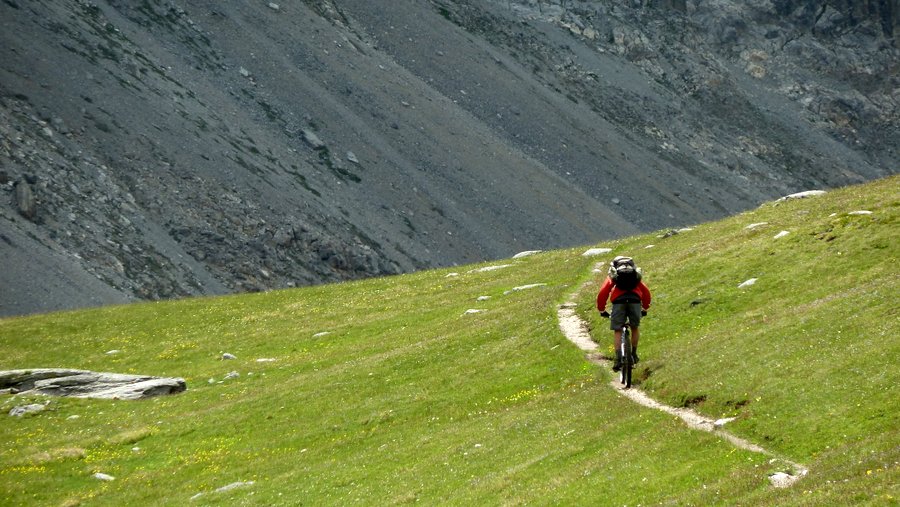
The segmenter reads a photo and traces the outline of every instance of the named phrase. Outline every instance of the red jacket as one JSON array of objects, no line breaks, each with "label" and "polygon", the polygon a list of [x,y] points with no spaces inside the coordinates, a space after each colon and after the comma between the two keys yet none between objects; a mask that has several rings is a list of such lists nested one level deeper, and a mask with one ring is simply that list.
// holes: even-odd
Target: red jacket
[{"label": "red jacket", "polygon": [[[615,286],[611,278],[607,277],[601,287],[597,297],[597,309],[602,312],[606,309],[607,300],[614,301],[628,291],[621,290]],[[638,285],[632,292],[640,297],[642,308],[648,310],[651,303],[651,291],[641,280]]]}]

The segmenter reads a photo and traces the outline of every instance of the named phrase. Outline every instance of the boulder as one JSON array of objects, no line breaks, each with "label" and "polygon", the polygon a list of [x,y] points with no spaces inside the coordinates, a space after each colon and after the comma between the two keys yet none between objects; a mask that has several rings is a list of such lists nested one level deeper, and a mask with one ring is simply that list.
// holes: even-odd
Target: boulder
[{"label": "boulder", "polygon": [[14,407],[9,411],[9,416],[17,417],[21,417],[27,414],[32,413],[37,413],[43,411],[47,406],[40,404],[28,404]]},{"label": "boulder", "polygon": [[36,215],[36,200],[29,184],[25,180],[17,182],[15,195],[19,213],[28,220],[33,220]]},{"label": "boulder", "polygon": [[790,474],[785,472],[779,472],[769,475],[769,480],[772,486],[778,488],[785,488],[791,486],[799,477]]},{"label": "boulder", "polygon": [[326,148],[326,144],[311,130],[307,129],[303,129],[301,132],[301,136],[304,141],[312,148],[316,150],[321,150]]},{"label": "boulder", "polygon": [[91,371],[53,368],[0,371],[0,389],[10,389],[20,393],[25,392],[39,394],[85,398],[116,399],[141,399],[161,395],[178,393],[186,390],[186,384],[183,378],[169,378],[111,373],[100,373]]}]

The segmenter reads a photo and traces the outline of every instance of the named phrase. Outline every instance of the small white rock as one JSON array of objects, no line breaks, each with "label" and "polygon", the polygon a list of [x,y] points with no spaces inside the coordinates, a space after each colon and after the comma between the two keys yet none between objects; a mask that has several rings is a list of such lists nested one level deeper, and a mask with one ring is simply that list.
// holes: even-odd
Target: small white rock
[{"label": "small white rock", "polygon": [[609,248],[593,248],[587,250],[580,255],[587,257],[599,255],[606,254],[613,250]]},{"label": "small white rock", "polygon": [[260,358],[256,359],[256,362],[262,363],[265,362],[274,362],[277,360],[274,358]]},{"label": "small white rock", "polygon": [[458,277],[459,275],[460,274],[456,272],[452,272],[445,275],[446,278],[453,277]]},{"label": "small white rock", "polygon": [[784,230],[782,231],[781,231],[772,238],[774,239],[779,239],[786,236],[790,234],[789,231]]},{"label": "small white rock", "polygon": [[234,482],[216,489],[215,492],[224,492],[241,487],[249,486],[254,484],[254,481],[247,481],[245,482]]},{"label": "small white rock", "polygon": [[768,225],[768,222],[762,222],[758,223],[753,223],[746,226],[745,229],[751,230],[761,226]]},{"label": "small white rock", "polygon": [[735,420],[736,420],[736,417],[730,417],[728,418],[723,418],[716,420],[713,424],[715,428],[720,428],[724,426],[726,424]]},{"label": "small white rock", "polygon": [[469,309],[465,311],[464,314],[471,314],[480,313],[484,311],[485,310],[479,309]]},{"label": "small white rock", "polygon": [[783,472],[778,472],[769,476],[769,480],[772,485],[777,488],[785,488],[791,486],[799,477],[791,475],[787,473]]},{"label": "small white rock", "polygon": [[787,200],[792,199],[800,199],[815,196],[822,195],[826,193],[825,191],[821,190],[811,190],[809,191],[799,192],[785,196],[777,200],[778,202]]},{"label": "small white rock", "polygon": [[235,482],[222,487],[216,489],[215,492],[225,492],[236,488],[254,485],[256,481],[247,481],[245,482]]},{"label": "small white rock", "polygon": [[227,353],[223,353],[221,359],[224,360],[232,360],[237,359],[235,355],[225,352]]},{"label": "small white rock", "polygon": [[542,250],[530,250],[526,251],[520,252],[516,254],[511,258],[516,259],[521,258],[533,255],[542,252]]},{"label": "small white rock", "polygon": [[311,337],[315,338],[320,337],[330,334],[330,332],[328,331],[324,331],[315,334]]},{"label": "small white rock", "polygon": [[93,478],[104,481],[112,481],[116,478],[112,476],[107,474],[98,472],[98,473],[93,474]]},{"label": "small white rock", "polygon": [[485,301],[491,299],[491,296],[487,296],[486,295],[482,296],[479,296],[477,299],[477,301]]},{"label": "small white rock", "polygon": [[280,10],[280,5],[276,3],[270,3],[269,2],[268,7],[273,10],[278,11]]},{"label": "small white rock", "polygon": [[873,214],[873,212],[868,210],[856,210],[858,211],[853,211],[848,213],[848,215],[869,215]]},{"label": "small white rock", "polygon": [[121,350],[117,349],[113,349],[108,351],[104,354],[109,355],[113,355],[121,353]]},{"label": "small white rock", "polygon": [[536,283],[534,284],[529,284],[521,286],[515,287],[511,290],[513,291],[517,291],[526,290],[539,287],[546,286],[546,283]]},{"label": "small white rock", "polygon": [[236,371],[231,371],[224,377],[226,380],[240,377],[240,374]]},{"label": "small white rock", "polygon": [[504,265],[500,265],[488,266],[476,269],[474,272],[488,272],[501,269],[502,269],[513,266],[510,264],[502,264]]},{"label": "small white rock", "polygon": [[757,282],[758,278],[751,278],[738,285],[738,288],[744,288],[749,287],[753,285]]}]

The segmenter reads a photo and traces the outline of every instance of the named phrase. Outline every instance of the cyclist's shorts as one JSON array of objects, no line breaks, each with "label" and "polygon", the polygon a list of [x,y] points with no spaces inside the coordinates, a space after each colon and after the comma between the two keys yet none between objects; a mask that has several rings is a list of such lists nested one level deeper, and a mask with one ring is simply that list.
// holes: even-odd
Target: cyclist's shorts
[{"label": "cyclist's shorts", "polygon": [[610,319],[610,329],[615,331],[623,329],[626,323],[626,317],[633,327],[639,327],[641,318],[642,305],[639,303],[613,303]]}]

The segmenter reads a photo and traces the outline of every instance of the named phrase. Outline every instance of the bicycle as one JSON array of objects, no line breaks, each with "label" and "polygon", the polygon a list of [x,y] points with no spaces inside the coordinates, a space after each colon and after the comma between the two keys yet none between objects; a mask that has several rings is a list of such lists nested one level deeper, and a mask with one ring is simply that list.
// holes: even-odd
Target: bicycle
[{"label": "bicycle", "polygon": [[[627,319],[623,328],[619,352],[621,359],[621,369],[619,370],[620,378],[620,382],[626,389],[632,387],[633,357],[632,352],[630,319]],[[604,315],[604,318],[609,318],[609,315]]]},{"label": "bicycle", "polygon": [[620,351],[622,359],[620,374],[620,383],[623,384],[626,389],[632,387],[632,378],[633,362],[632,349],[630,335],[630,327],[627,322],[622,332]]}]

